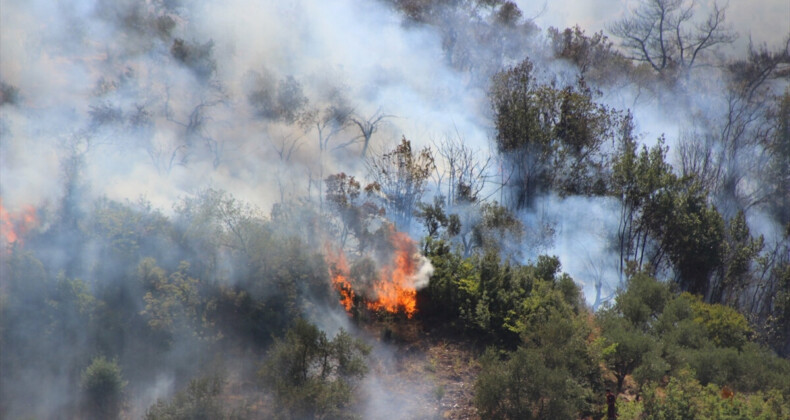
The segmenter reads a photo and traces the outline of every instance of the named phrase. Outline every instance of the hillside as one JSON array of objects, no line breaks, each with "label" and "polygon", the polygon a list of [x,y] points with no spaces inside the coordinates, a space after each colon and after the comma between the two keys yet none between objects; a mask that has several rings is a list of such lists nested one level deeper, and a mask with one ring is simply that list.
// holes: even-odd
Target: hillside
[{"label": "hillside", "polygon": [[[51,5],[1,0],[0,21],[0,417],[6,419],[344,419],[603,419],[616,410],[619,419],[790,418],[790,32],[775,0],[752,10],[765,26],[740,34],[754,22],[741,5],[683,0],[632,0],[623,5],[557,1],[539,11],[525,2],[494,0],[259,1],[95,0]],[[589,17],[557,29],[544,22],[587,13]]]}]

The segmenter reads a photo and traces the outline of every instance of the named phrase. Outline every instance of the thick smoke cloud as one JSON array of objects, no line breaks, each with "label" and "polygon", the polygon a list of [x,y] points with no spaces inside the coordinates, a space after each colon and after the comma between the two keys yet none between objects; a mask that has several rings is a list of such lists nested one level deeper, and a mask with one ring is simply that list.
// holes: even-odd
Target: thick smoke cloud
[{"label": "thick smoke cloud", "polygon": [[[143,196],[167,212],[176,198],[209,187],[220,188],[268,209],[277,200],[320,195],[322,178],[336,171],[364,172],[353,127],[341,130],[321,155],[315,124],[287,124],[262,118],[250,99],[250,77],[267,75],[275,86],[285,81],[305,99],[297,104],[292,117],[320,116],[331,106],[340,106],[364,118],[380,111],[389,116],[374,137],[374,150],[382,150],[403,135],[422,145],[452,133],[463,133],[464,142],[486,148],[491,131],[484,85],[445,65],[441,33],[426,25],[404,25],[402,16],[379,3],[300,1],[278,2],[135,2],[79,1],[53,7],[45,2],[21,2],[3,1],[0,74],[3,82],[19,89],[19,100],[2,106],[2,196],[7,207],[52,205],[64,193],[62,178],[68,158],[79,156],[80,172],[93,195],[128,200]],[[606,89],[602,100],[615,108],[633,110],[642,141],[650,145],[663,133],[671,150],[676,150],[683,129],[699,120],[721,118],[726,112],[726,98],[698,92],[723,92],[723,79],[715,71],[685,86],[686,92],[646,92],[628,87]],[[545,6],[545,13],[530,13],[536,5],[519,5],[537,24],[567,26],[578,23],[591,32],[623,15],[633,3],[620,3],[594,8],[556,1]],[[756,42],[776,43],[786,24],[775,19],[750,25],[755,14],[780,18],[781,2],[770,2],[749,13],[738,13],[747,7],[738,1],[730,5],[729,21],[737,28],[750,28]],[[525,37],[515,49],[537,62],[541,80],[570,83],[576,70],[551,59],[547,44],[539,36]],[[464,27],[458,16],[448,12],[449,23]]]},{"label": "thick smoke cloud", "polygon": [[[16,107],[4,107],[4,196],[9,205],[40,203],[59,191],[58,161],[65,153],[83,153],[86,157],[85,174],[98,191],[115,199],[145,195],[155,204],[167,208],[172,198],[208,185],[224,188],[266,206],[278,198],[271,169],[294,182],[289,187],[306,192],[310,177],[316,178],[316,134],[280,124],[267,124],[256,117],[247,100],[244,79],[251,72],[271,72],[276,80],[291,77],[304,91],[310,106],[319,110],[342,95],[345,105],[364,118],[379,110],[392,116],[375,142],[392,141],[402,135],[422,139],[457,128],[464,131],[468,140],[483,144],[486,139],[479,110],[485,106],[483,91],[467,91],[459,75],[439,65],[442,51],[439,38],[428,30],[404,29],[398,15],[376,3],[361,5],[356,2],[207,2],[167,9],[167,3],[109,2],[77,2],[53,8],[22,2],[5,2],[3,9],[2,80],[18,88],[22,99]],[[358,147],[335,151],[337,165],[358,166]],[[286,166],[276,151],[291,140],[300,144]],[[346,129],[330,147],[347,142],[358,134]],[[174,47],[180,41],[186,48],[180,57]],[[188,153],[178,147],[192,142]]]},{"label": "thick smoke cloud", "polygon": [[[266,74],[274,86],[287,80],[304,99],[304,109],[295,109],[291,119],[320,114],[330,106],[341,106],[364,118],[379,112],[389,115],[373,139],[373,150],[381,150],[404,135],[420,145],[453,133],[463,133],[464,142],[486,148],[491,131],[484,85],[445,65],[441,34],[429,26],[403,25],[402,16],[378,3],[299,1],[264,3],[241,0],[217,3],[79,1],[53,7],[43,2],[3,1],[0,74],[3,82],[19,89],[19,101],[3,106],[2,193],[6,207],[51,204],[64,194],[62,179],[66,158],[77,155],[83,164],[79,171],[95,196],[105,195],[113,199],[134,199],[141,195],[167,212],[176,198],[209,187],[224,189],[266,209],[279,200],[309,195],[317,198],[323,177],[336,171],[364,172],[358,142],[336,150],[359,135],[353,128],[345,128],[332,139],[325,157],[320,153],[315,125],[287,124],[262,118],[250,99],[250,77]],[[724,91],[721,77],[708,77],[687,85],[688,92],[646,92],[628,87],[606,89],[602,100],[615,108],[633,110],[641,139],[650,146],[663,133],[672,151],[685,127],[701,119],[720,119],[726,112],[726,97],[696,94]],[[519,5],[537,24],[567,26],[578,23],[591,32],[624,14],[632,4],[622,3],[593,8],[557,2],[546,5],[544,14],[529,13],[536,5]],[[540,79],[570,84],[576,70],[550,58],[547,43],[532,35],[515,48],[538,63]],[[782,22],[767,21],[755,26],[748,23],[755,13],[736,13],[746,6],[737,2],[730,5],[729,21],[737,28],[779,29],[753,38],[771,44],[779,38]],[[465,23],[448,11],[449,22],[462,28]],[[783,7],[770,2],[759,9]]]}]

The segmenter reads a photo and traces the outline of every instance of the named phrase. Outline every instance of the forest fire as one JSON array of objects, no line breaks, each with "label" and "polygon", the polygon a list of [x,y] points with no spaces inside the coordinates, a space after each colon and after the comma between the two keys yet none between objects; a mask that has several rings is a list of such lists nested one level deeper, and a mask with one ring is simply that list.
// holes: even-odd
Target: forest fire
[{"label": "forest fire", "polygon": [[21,244],[24,234],[30,230],[37,220],[35,207],[27,206],[21,212],[14,214],[10,213],[3,205],[0,198],[0,236],[6,245],[17,244]]},{"label": "forest fire", "polygon": [[385,310],[392,313],[403,311],[410,319],[416,311],[416,290],[414,282],[417,272],[416,247],[414,243],[404,232],[393,232],[390,237],[394,250],[392,261],[381,268],[379,280],[373,286],[373,291],[376,299],[367,303],[368,308],[372,310]]},{"label": "forest fire", "polygon": [[344,307],[346,311],[352,310],[355,294],[349,282],[349,270],[347,261],[345,255],[340,251],[335,254],[328,246],[326,251],[327,259],[330,263],[330,274],[333,286],[341,295],[341,303]]},{"label": "forest fire", "polygon": [[359,297],[359,302],[364,301],[367,308],[373,311],[386,311],[392,313],[404,313],[409,319],[417,312],[417,289],[426,285],[433,268],[428,260],[420,255],[413,240],[406,233],[393,231],[389,237],[393,252],[390,260],[383,264],[378,270],[378,276],[367,288],[359,285],[355,288],[346,258],[342,251],[336,252],[327,251],[327,260],[330,265],[330,273],[333,285],[340,295],[340,302],[349,313],[355,304],[355,298]]}]

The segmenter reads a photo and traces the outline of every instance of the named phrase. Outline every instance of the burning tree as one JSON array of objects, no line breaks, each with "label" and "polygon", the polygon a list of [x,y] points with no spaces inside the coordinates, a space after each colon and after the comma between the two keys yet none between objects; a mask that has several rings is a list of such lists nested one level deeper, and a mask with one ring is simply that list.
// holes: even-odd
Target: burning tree
[{"label": "burning tree", "polygon": [[416,244],[406,233],[396,231],[390,224],[387,228],[387,244],[379,249],[376,258],[361,258],[350,268],[343,250],[334,250],[328,245],[326,255],[333,285],[340,295],[340,302],[346,311],[353,314],[355,310],[362,308],[377,312],[402,313],[411,318],[417,311],[417,290],[426,286],[434,268],[427,258],[419,254]]},{"label": "burning tree", "polygon": [[2,199],[0,199],[0,236],[7,246],[11,246],[14,244],[21,244],[25,233],[29,231],[37,221],[36,211],[34,207],[30,206],[25,207],[21,212],[11,213],[2,205]]}]

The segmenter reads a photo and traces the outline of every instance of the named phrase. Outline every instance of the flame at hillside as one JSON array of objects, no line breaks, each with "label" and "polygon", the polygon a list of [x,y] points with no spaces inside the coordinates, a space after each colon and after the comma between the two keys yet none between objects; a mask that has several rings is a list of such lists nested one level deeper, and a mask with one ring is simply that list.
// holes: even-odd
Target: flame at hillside
[{"label": "flame at hillside", "polygon": [[336,253],[327,246],[326,257],[330,265],[330,275],[332,280],[332,284],[339,293],[341,297],[340,301],[346,311],[352,310],[355,294],[349,281],[349,267],[345,255],[340,251]]},{"label": "flame at hillside", "polygon": [[417,312],[417,290],[427,286],[430,276],[433,272],[433,267],[428,259],[420,255],[413,240],[405,233],[392,231],[389,238],[392,249],[391,257],[378,268],[378,277],[372,281],[371,285],[364,287],[352,278],[346,258],[342,251],[335,252],[327,251],[326,257],[330,267],[330,274],[333,285],[340,295],[340,302],[349,313],[357,301],[364,302],[367,308],[374,311],[386,311],[392,313],[404,313],[409,319]]},{"label": "flame at hillside", "polygon": [[392,313],[403,311],[410,319],[416,311],[416,291],[415,278],[417,274],[417,260],[419,256],[413,241],[403,232],[393,232],[390,237],[394,250],[392,261],[381,268],[378,282],[373,285],[374,299],[368,302],[367,306],[372,310],[385,310]]},{"label": "flame at hillside", "polygon": [[2,199],[0,199],[0,236],[6,245],[16,244],[21,244],[24,236],[33,226],[37,221],[35,208],[31,206],[27,206],[20,213],[11,213],[2,205]]}]

